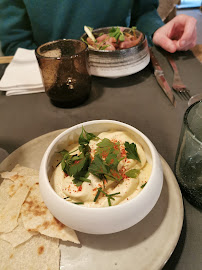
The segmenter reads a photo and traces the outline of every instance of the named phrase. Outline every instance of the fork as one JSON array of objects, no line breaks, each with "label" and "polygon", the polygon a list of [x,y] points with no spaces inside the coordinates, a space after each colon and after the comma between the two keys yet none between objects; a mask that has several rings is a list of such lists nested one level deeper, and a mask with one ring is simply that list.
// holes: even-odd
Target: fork
[{"label": "fork", "polygon": [[167,58],[172,68],[173,68],[174,74],[173,82],[172,87],[176,92],[181,99],[189,100],[191,96],[188,89],[187,88],[183,83],[180,77],[179,72],[177,66],[175,62],[171,57],[172,56],[167,56]]}]

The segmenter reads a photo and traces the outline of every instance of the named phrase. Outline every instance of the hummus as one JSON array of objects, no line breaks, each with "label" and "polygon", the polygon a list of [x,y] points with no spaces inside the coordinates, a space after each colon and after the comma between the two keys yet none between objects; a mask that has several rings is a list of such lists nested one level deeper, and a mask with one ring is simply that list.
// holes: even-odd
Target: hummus
[{"label": "hummus", "polygon": [[[68,146],[64,151],[67,151],[68,161],[62,161],[54,170],[50,178],[50,182],[53,188],[59,196],[70,202],[83,205],[89,207],[106,207],[121,204],[133,198],[139,194],[146,184],[150,176],[152,168],[151,164],[148,163],[145,153],[141,145],[132,138],[128,133],[121,131],[111,131],[100,133],[97,137],[91,138],[87,144],[89,155],[89,163],[87,168],[83,159],[79,159],[81,155],[82,151],[79,143]],[[75,168],[77,174],[76,181],[74,175],[71,175],[71,168],[69,175],[64,169],[65,164],[70,164],[69,153],[71,158],[74,156],[74,161],[71,161]],[[78,172],[81,168],[82,164],[88,172],[85,177],[78,178]]]}]

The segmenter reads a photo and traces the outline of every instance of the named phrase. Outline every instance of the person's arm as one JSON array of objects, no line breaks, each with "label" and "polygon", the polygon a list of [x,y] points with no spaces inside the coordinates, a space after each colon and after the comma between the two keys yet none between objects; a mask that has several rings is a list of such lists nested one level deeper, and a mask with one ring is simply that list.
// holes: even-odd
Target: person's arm
[{"label": "person's arm", "polygon": [[131,26],[136,26],[138,30],[146,34],[150,47],[152,44],[152,36],[155,31],[159,28],[164,25],[164,24],[159,15],[157,11],[158,6],[160,1],[156,0],[135,0],[133,6],[131,20]]},{"label": "person's arm", "polygon": [[36,44],[34,43],[32,33],[31,26],[28,15],[26,12],[26,8],[22,0],[1,0],[0,3],[0,39],[2,48],[2,52],[6,55],[14,55],[15,51],[20,47],[23,48],[32,49],[36,48]]}]

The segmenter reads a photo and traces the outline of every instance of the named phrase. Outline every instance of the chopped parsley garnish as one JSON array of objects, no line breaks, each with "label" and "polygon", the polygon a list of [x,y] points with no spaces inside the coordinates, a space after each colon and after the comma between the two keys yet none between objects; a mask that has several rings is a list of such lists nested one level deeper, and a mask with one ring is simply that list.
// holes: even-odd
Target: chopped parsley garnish
[{"label": "chopped parsley garnish", "polygon": [[83,127],[82,126],[82,131],[79,138],[79,144],[82,145],[89,144],[90,140],[94,139],[95,138],[97,137],[92,133],[89,133],[85,131]]},{"label": "chopped parsley garnish", "polygon": [[129,142],[125,142],[125,148],[127,152],[127,157],[128,159],[139,160],[137,161],[141,162],[139,156],[137,152],[137,148],[135,143],[133,143],[129,144]]},{"label": "chopped parsley garnish", "polygon": [[71,155],[69,151],[65,150],[65,149],[60,152],[63,158],[61,162],[61,166],[63,171],[68,175],[74,177],[73,183],[77,185],[78,186],[82,185],[83,182],[91,182],[88,178],[87,180],[88,174],[88,168],[90,164],[91,160],[90,155],[90,148],[88,144],[89,144],[90,140],[96,138],[94,134],[86,132],[82,126],[82,131],[80,136],[79,137],[79,145],[78,149],[80,152],[80,154]]},{"label": "chopped parsley garnish", "polygon": [[120,143],[118,142],[114,143],[108,139],[106,138],[104,138],[101,142],[97,144],[96,154],[97,153],[101,155],[101,156],[106,157],[110,154],[116,154],[116,155],[120,154]]},{"label": "chopped parsley garnish", "polygon": [[104,179],[108,180],[119,181],[123,179],[123,178],[120,173],[119,173],[117,169],[113,164],[108,164],[105,159],[104,161],[100,156],[101,155],[96,154],[93,161],[92,162],[89,167],[89,172],[101,179],[103,180]]},{"label": "chopped parsley garnish", "polygon": [[[112,141],[106,138],[102,139],[98,144],[97,142],[96,148],[93,159],[91,159],[91,149],[89,145],[91,140],[100,139],[92,133],[88,133],[82,126],[82,130],[78,140],[79,144],[78,148],[70,152],[65,149],[59,152],[62,156],[61,166],[64,173],[68,176],[74,177],[72,181],[77,187],[80,187],[84,182],[91,183],[91,179],[88,179],[90,173],[98,177],[104,184],[110,180],[120,182],[124,178],[123,172],[118,171],[118,165],[121,160],[125,158],[122,153],[120,149],[120,141]],[[137,152],[136,144],[134,143],[125,142],[126,158],[131,159],[138,160],[140,163],[140,159]],[[96,202],[101,192],[107,198],[109,206],[111,206],[111,200],[116,200],[113,198],[121,192],[111,194],[107,194],[101,187],[97,189],[97,193],[93,201]],[[141,170],[131,169],[125,173],[126,176],[132,178],[137,178]],[[82,204],[84,203],[76,202],[76,204]],[[67,197],[63,199],[70,198]]]},{"label": "chopped parsley garnish", "polygon": [[91,183],[91,180],[87,178],[89,175],[88,171],[85,176],[86,177],[80,177],[76,179],[74,178],[72,182],[77,186],[77,187],[82,185],[84,183],[82,182],[87,182]]},{"label": "chopped parsley garnish", "polygon": [[94,199],[94,202],[96,202],[101,192],[101,188],[96,189],[98,190],[96,195]]},{"label": "chopped parsley garnish", "polygon": [[72,202],[75,204],[79,205],[84,204],[84,202]]},{"label": "chopped parsley garnish", "polygon": [[95,203],[98,198],[101,192],[107,197],[109,206],[111,206],[111,200],[115,200],[116,199],[112,197],[115,196],[121,193],[119,192],[111,194],[108,194],[101,189],[103,188],[98,188],[97,194],[96,195],[94,199],[94,201]]},{"label": "chopped parsley garnish", "polygon": [[104,138],[101,142],[97,144],[96,154],[100,155],[106,162],[107,165],[116,170],[119,163],[123,158],[121,158],[120,146],[120,142],[113,142],[106,138]]},{"label": "chopped parsley garnish", "polygon": [[104,50],[108,47],[111,46],[107,44],[107,45],[100,46],[99,49],[100,50]]},{"label": "chopped parsley garnish", "polygon": [[120,28],[118,27],[112,27],[109,31],[109,35],[110,37],[114,37],[118,42],[118,40],[120,41],[124,41],[125,39],[124,35]]},{"label": "chopped parsley garnish", "polygon": [[128,177],[131,178],[137,178],[138,174],[139,176],[140,170],[134,169],[132,169],[128,171],[124,174]]},{"label": "chopped parsley garnish", "polygon": [[101,179],[112,180],[119,181],[123,179],[117,168],[119,163],[122,159],[121,156],[120,147],[120,143],[118,142],[115,143],[106,138],[105,137],[102,141],[97,144],[97,148],[95,154],[94,159],[90,165],[89,169],[89,173],[90,172]]},{"label": "chopped parsley garnish", "polygon": [[142,188],[144,188],[147,183],[148,182],[144,183],[141,187]]}]

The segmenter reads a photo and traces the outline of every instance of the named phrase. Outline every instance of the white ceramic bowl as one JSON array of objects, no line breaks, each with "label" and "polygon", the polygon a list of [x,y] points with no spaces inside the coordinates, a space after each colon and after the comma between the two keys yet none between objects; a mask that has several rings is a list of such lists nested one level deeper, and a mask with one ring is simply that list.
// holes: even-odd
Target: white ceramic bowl
[{"label": "white ceramic bowl", "polygon": [[[111,120],[95,120],[76,125],[66,130],[54,139],[47,149],[43,157],[40,168],[39,181],[41,194],[46,205],[53,215],[64,224],[78,231],[93,234],[106,234],[118,232],[128,228],[134,225],[144,218],[152,209],[156,203],[160,195],[163,181],[163,172],[159,156],[154,146],[151,142],[145,135],[135,128],[127,124]],[[134,198],[122,204],[114,206],[102,208],[89,208],[81,205],[77,205],[66,201],[58,195],[56,193],[50,185],[48,175],[50,174],[52,162],[55,153],[61,150],[70,143],[78,141],[78,139],[83,125],[86,131],[96,134],[102,132],[111,130],[126,131],[132,135],[142,146],[147,156],[148,162],[152,163],[152,172],[147,184],[141,192]]]},{"label": "white ceramic bowl", "polygon": [[[131,47],[131,48],[113,51],[105,50],[95,50],[89,49],[89,57],[90,71],[92,75],[103,77],[114,78],[126,76],[136,73],[145,68],[148,64],[150,60],[150,56],[148,46],[147,39],[143,33],[143,37],[140,43],[135,46]],[[107,33],[111,27],[104,27],[106,28],[101,28],[93,30],[94,35],[101,33]],[[84,34],[80,37],[86,40],[87,36],[88,35]],[[137,37],[141,33],[136,30]],[[124,27],[128,30],[129,28]]]}]

